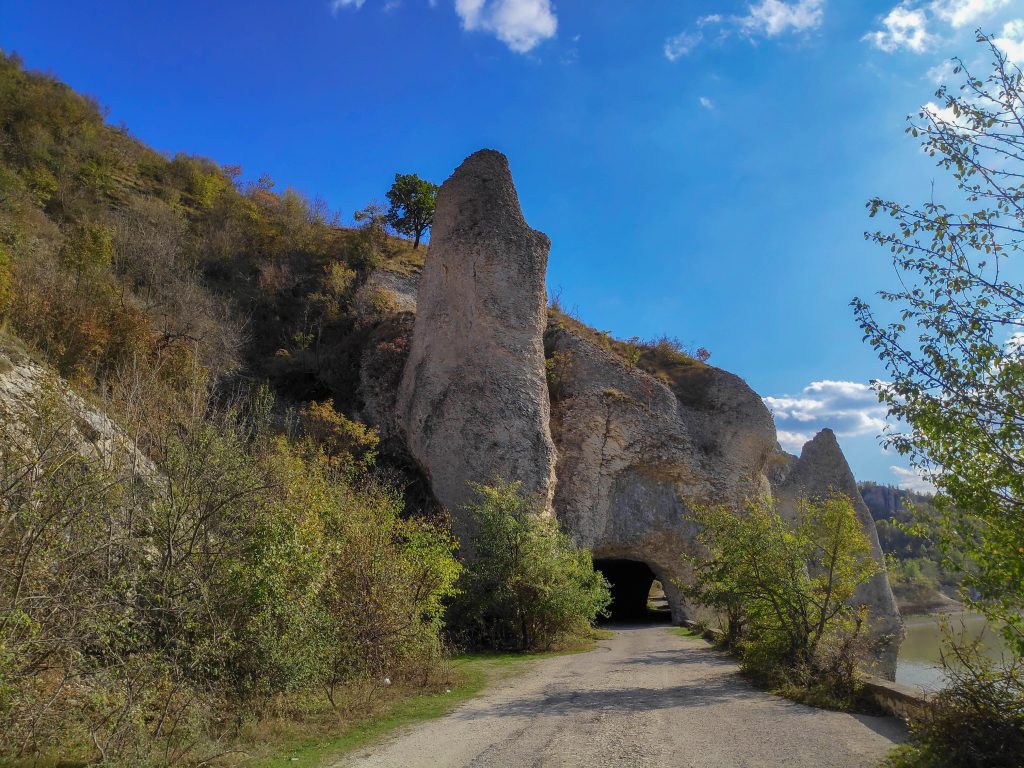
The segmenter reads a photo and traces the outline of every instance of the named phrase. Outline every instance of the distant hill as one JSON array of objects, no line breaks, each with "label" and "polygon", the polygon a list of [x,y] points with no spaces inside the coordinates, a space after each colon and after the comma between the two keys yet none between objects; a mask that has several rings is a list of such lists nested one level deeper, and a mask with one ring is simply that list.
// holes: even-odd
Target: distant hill
[{"label": "distant hill", "polygon": [[935,511],[933,496],[873,482],[862,482],[857,485],[876,524],[880,545],[890,560],[889,577],[901,610],[905,613],[918,613],[960,607],[955,599],[962,575],[948,564],[944,564],[942,554],[928,537],[910,535],[903,527],[923,519]]},{"label": "distant hill", "polygon": [[911,505],[915,504],[920,505],[925,504],[930,506],[933,499],[932,495],[918,493],[894,486],[865,481],[858,483],[859,490],[874,519],[879,520],[903,519],[908,515]]}]

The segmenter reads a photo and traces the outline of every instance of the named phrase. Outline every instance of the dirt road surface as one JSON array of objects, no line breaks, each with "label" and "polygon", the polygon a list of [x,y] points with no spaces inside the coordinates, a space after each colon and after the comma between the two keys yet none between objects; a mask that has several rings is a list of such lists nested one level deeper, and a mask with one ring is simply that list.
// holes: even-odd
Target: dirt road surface
[{"label": "dirt road surface", "polygon": [[897,720],[831,712],[802,706],[756,689],[739,676],[734,662],[709,648],[702,640],[681,637],[663,626],[622,628],[589,653],[541,659],[524,674],[508,680],[442,718],[399,731],[390,741],[360,749],[336,768],[520,768],[634,766],[697,768],[850,768],[877,766],[895,744],[906,739],[906,731]]}]

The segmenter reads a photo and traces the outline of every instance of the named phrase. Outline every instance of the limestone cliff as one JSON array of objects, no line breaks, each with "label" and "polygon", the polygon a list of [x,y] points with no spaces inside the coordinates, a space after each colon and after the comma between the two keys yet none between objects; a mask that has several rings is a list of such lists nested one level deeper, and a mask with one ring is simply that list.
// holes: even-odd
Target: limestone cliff
[{"label": "limestone cliff", "polygon": [[[362,387],[367,414],[388,434],[395,434],[427,474],[436,498],[451,511],[460,529],[459,509],[470,497],[467,481],[517,480],[556,514],[566,530],[598,560],[643,562],[663,583],[676,621],[693,612],[673,585],[690,577],[680,554],[698,546],[689,513],[697,505],[724,504],[740,508],[749,497],[775,495],[783,514],[796,515],[797,500],[840,491],[851,496],[878,563],[883,564],[874,526],[833,433],[826,430],[808,444],[799,459],[779,449],[773,418],[759,396],[736,375],[679,355],[670,375],[655,376],[624,360],[607,344],[555,314],[546,321],[544,285],[548,240],[525,224],[505,157],[485,150],[468,158],[440,190],[432,242],[414,304],[416,315],[409,345],[410,315],[398,313],[378,329],[379,340],[364,354]],[[892,677],[903,626],[883,569],[857,596],[869,605],[880,673]],[[390,370],[392,378],[405,360],[396,397],[380,370]]]},{"label": "limestone cliff", "polygon": [[155,475],[156,469],[122,430],[99,409],[91,406],[48,368],[38,363],[13,340],[0,335],[0,429],[15,430],[24,440],[19,440],[32,450],[35,436],[27,427],[39,413],[41,406],[53,407],[61,422],[67,428],[75,450],[84,457],[108,467],[143,477]]},{"label": "limestone cliff", "polygon": [[681,619],[685,609],[672,582],[687,575],[679,553],[692,548],[695,533],[686,513],[693,504],[740,503],[750,495],[768,492],[763,471],[776,442],[772,418],[759,397],[734,375],[694,361],[691,385],[681,398],[662,381],[626,363],[611,353],[552,321],[545,336],[548,348],[562,366],[557,398],[552,406],[555,441],[559,452],[555,513],[578,542],[592,549],[595,558],[633,559],[647,563],[663,582],[674,614]]},{"label": "limestone cliff", "polygon": [[549,508],[554,486],[555,454],[548,427],[549,409],[542,338],[546,320],[545,273],[550,240],[529,227],[523,217],[506,157],[485,149],[467,158],[439,190],[429,252],[419,288],[413,338],[396,401],[396,421],[409,451],[428,476],[438,501],[455,511],[472,498],[467,481],[486,483],[496,479],[521,482],[523,490]]},{"label": "limestone cliff", "polygon": [[909,515],[912,505],[933,504],[933,496],[919,493],[902,488],[868,482],[858,484],[861,495],[870,512],[875,520],[897,518]]}]

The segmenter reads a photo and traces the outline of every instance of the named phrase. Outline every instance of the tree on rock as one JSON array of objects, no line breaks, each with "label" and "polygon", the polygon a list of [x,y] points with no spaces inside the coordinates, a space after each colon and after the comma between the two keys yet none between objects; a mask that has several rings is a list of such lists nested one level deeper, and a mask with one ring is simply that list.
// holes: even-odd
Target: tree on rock
[{"label": "tree on rock", "polygon": [[398,233],[414,237],[414,248],[418,248],[421,238],[433,222],[438,186],[413,174],[396,174],[394,183],[387,194],[390,205],[387,215],[388,222]]}]

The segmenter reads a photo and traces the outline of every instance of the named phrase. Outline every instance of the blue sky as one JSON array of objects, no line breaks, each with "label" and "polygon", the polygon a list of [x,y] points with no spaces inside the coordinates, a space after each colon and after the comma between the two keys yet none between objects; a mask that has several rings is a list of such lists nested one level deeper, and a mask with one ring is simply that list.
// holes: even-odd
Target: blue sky
[{"label": "blue sky", "polygon": [[622,337],[671,335],[712,351],[711,362],[743,376],[773,407],[784,446],[792,450],[821,426],[834,426],[859,478],[900,484],[909,478],[875,439],[885,418],[865,385],[883,372],[853,321],[848,301],[894,285],[888,254],[863,240],[866,200],[874,194],[910,201],[924,200],[941,175],[903,132],[905,115],[929,101],[950,55],[976,60],[975,28],[991,31],[1015,60],[1024,62],[1024,0],[930,0],[851,2],[838,0],[313,0],[229,2],[55,2],[0,0],[0,47],[20,53],[30,68],[47,70],[109,107],[111,120],[162,151],[201,154],[322,197],[349,221],[353,211],[382,198],[395,172],[414,172],[440,183],[466,154],[485,146],[508,153],[528,221],[553,239],[548,284],[583,320]]}]

